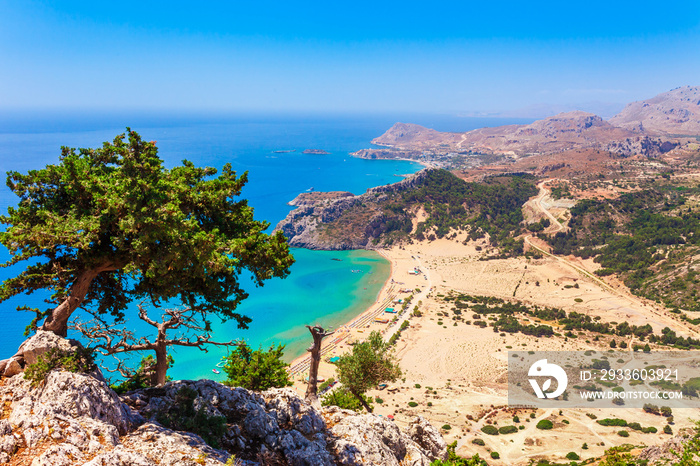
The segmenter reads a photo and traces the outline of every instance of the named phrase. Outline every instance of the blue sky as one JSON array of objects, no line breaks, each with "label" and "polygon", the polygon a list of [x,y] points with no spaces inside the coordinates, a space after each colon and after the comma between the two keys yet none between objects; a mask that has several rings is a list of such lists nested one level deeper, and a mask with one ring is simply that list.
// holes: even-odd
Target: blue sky
[{"label": "blue sky", "polygon": [[117,2],[0,0],[0,109],[35,108],[154,109],[246,111],[421,112],[461,113],[507,111],[538,104],[624,103],[645,98],[681,85],[700,85],[700,1],[635,2],[590,0],[585,2],[366,2],[238,2],[123,1]]}]

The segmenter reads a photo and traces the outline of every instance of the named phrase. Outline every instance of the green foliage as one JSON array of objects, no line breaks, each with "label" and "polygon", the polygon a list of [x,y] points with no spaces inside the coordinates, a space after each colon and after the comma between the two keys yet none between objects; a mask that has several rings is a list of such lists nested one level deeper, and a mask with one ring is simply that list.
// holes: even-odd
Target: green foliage
[{"label": "green foliage", "polygon": [[339,382],[351,393],[359,399],[362,394],[381,383],[396,381],[401,375],[401,371],[389,344],[383,341],[382,335],[375,330],[369,336],[367,340],[354,345],[351,353],[341,356],[336,365],[336,370]]},{"label": "green foliage", "polygon": [[648,413],[657,415],[661,413],[658,406],[653,404],[647,403],[646,402],[643,406],[643,411]]},{"label": "green foliage", "polygon": [[16,295],[44,289],[51,290],[51,304],[66,303],[68,312],[59,316],[51,315],[51,310],[31,309],[37,313],[33,326],[44,316],[59,319],[54,323],[61,332],[77,304],[120,318],[131,301],[148,299],[154,304],[177,300],[189,307],[227,319],[234,318],[242,329],[251,320],[234,311],[247,294],[241,287],[239,276],[246,269],[257,286],[269,278],[286,276],[293,261],[287,242],[280,232],[270,236],[264,232],[270,224],[253,219],[253,209],[239,195],[247,180],[247,173],[238,176],[227,163],[217,178],[215,168],[199,168],[187,161],[171,169],[165,168],[154,142],[144,142],[137,133],[127,128],[128,136],[123,134],[97,149],[71,149],[64,146],[58,164],[25,173],[8,172],[7,185],[19,198],[18,208],[9,207],[7,215],[0,216],[0,224],[8,225],[0,239],[12,257],[5,266],[28,262],[25,271],[4,281],[0,290],[0,303]]},{"label": "green foliage", "polygon": [[580,460],[580,456],[577,453],[573,452],[569,452],[568,454],[567,452],[566,458],[573,461],[577,461]]},{"label": "green foliage", "polygon": [[409,401],[408,404],[408,406],[414,408],[418,406],[418,403],[413,401]]},{"label": "green foliage", "polygon": [[664,434],[673,434],[673,432],[671,426],[667,424],[667,425],[664,426],[663,431]]},{"label": "green foliage", "polygon": [[[385,193],[376,201],[356,205],[344,211],[340,217],[325,226],[324,233],[330,237],[351,235],[373,238],[377,244],[381,239],[387,244],[408,239],[442,238],[455,231],[468,231],[471,239],[483,238],[488,233],[491,243],[499,248],[503,256],[523,254],[523,241],[514,238],[520,232],[523,219],[521,208],[528,198],[538,193],[532,177],[515,175],[490,177],[480,183],[467,183],[446,170],[436,169],[427,171],[424,177],[416,182],[414,188]],[[413,231],[413,213],[420,206],[428,216]]]},{"label": "green foliage", "polygon": [[593,257],[603,267],[597,273],[601,275],[619,274],[630,289],[635,293],[648,298],[662,300],[669,308],[674,306],[700,310],[692,289],[697,288],[696,272],[677,266],[685,263],[698,252],[700,244],[700,211],[680,208],[689,199],[698,193],[698,188],[693,188],[682,194],[664,185],[653,189],[627,193],[614,200],[581,200],[571,209],[570,230],[566,233],[561,232],[548,239],[555,254],[574,254],[584,258]]},{"label": "green foliage", "polygon": [[487,463],[476,454],[471,458],[467,458],[459,457],[455,452],[457,443],[456,441],[448,445],[447,449],[448,453],[448,459],[444,461],[442,460],[435,460],[431,462],[431,466],[488,466]]},{"label": "green foliage", "polygon": [[494,426],[489,424],[485,425],[481,428],[482,432],[488,435],[498,435],[499,433],[498,429]]},{"label": "green foliage", "polygon": [[615,418],[604,418],[606,419],[601,419],[596,421],[599,425],[606,426],[611,426],[624,427],[628,425],[627,421],[623,419]]},{"label": "green foliage", "polygon": [[485,446],[485,441],[482,439],[478,438],[474,438],[472,441],[472,445],[473,444],[481,446]]},{"label": "green foliage", "polygon": [[518,432],[518,427],[511,425],[507,426],[503,426],[498,429],[498,432],[503,435],[514,433]]},{"label": "green foliage", "polygon": [[[362,403],[344,387],[340,387],[330,392],[324,396],[321,402],[322,406],[337,406],[344,409],[347,409],[359,412],[364,409]],[[367,404],[371,406],[371,399],[361,394]]]},{"label": "green foliage", "polygon": [[293,384],[287,369],[289,365],[282,360],[284,345],[272,346],[266,351],[261,348],[254,351],[244,342],[239,342],[231,352],[225,357],[223,370],[227,375],[227,385],[243,387],[250,390],[261,391],[271,388],[289,386]]},{"label": "green foliage", "polygon": [[[156,362],[154,356],[150,355],[141,359],[139,366],[134,375],[118,384],[114,384],[110,386],[117,394],[121,395],[130,391],[146,388],[153,386],[152,377],[155,370],[155,366]],[[174,359],[171,355],[167,355],[167,367],[170,368],[174,363]],[[168,381],[172,379],[167,376]]]},{"label": "green foliage", "polygon": [[96,369],[94,352],[90,348],[76,347],[74,351],[63,351],[56,348],[52,348],[38,357],[36,362],[27,366],[24,372],[24,379],[31,381],[31,386],[35,387],[41,384],[52,370],[58,368],[75,373],[89,373]]},{"label": "green foliage", "polygon": [[174,430],[190,432],[199,435],[207,443],[215,448],[219,448],[221,440],[226,432],[227,428],[226,418],[220,416],[210,416],[203,405],[196,410],[193,403],[197,397],[197,391],[184,385],[176,395],[174,404],[168,407],[166,411],[158,413],[156,419],[166,427]]},{"label": "green foliage", "polygon": [[629,437],[629,432],[624,430],[621,430],[616,433],[621,437],[625,437],[625,438]]},{"label": "green foliage", "polygon": [[319,385],[318,390],[319,392],[323,392],[325,390],[335,382],[335,378],[332,377],[323,382]]},{"label": "green foliage", "polygon": [[491,458],[495,459],[499,459],[500,458],[500,454],[498,452],[494,451],[493,450],[490,454]]},{"label": "green foliage", "polygon": [[537,424],[536,427],[537,429],[546,430],[551,430],[553,427],[553,423],[549,420],[545,419],[541,419]]}]

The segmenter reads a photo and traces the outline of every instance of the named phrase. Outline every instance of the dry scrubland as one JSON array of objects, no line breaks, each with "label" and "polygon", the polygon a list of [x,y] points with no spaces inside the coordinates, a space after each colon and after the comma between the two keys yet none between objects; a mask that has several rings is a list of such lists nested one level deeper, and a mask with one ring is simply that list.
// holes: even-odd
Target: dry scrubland
[{"label": "dry scrubland", "polygon": [[[668,325],[680,335],[698,337],[694,326],[680,320],[656,303],[633,296],[622,285],[609,278],[606,283],[585,274],[599,267],[593,261],[570,257],[513,258],[483,261],[479,259],[489,252],[485,241],[464,244],[464,234],[455,238],[416,243],[380,251],[392,264],[392,276],[369,313],[376,312],[377,306],[389,297],[408,296],[399,289],[420,289],[409,309],[418,303],[422,316],[411,316],[409,328],[403,332],[395,348],[406,379],[381,390],[374,390],[368,395],[382,400],[374,406],[377,414],[394,416],[397,423],[403,426],[411,416],[418,414],[428,418],[435,427],[450,426],[442,431],[448,442],[457,441],[459,454],[469,456],[477,453],[491,464],[526,464],[533,459],[543,458],[566,463],[566,454],[573,451],[583,459],[602,455],[607,448],[620,444],[649,445],[658,444],[671,437],[661,432],[667,420],[637,408],[603,409],[528,410],[515,411],[507,409],[507,351],[512,350],[608,350],[611,337],[602,335],[595,341],[595,334],[579,333],[577,338],[527,336],[522,334],[499,334],[490,329],[464,323],[472,320],[472,311],[464,310],[462,321],[453,320],[452,303],[446,303],[442,298],[454,292],[516,300],[532,305],[554,307],[600,317],[602,322],[628,322],[632,325],[651,324],[656,333]],[[331,377],[334,370],[327,358],[350,350],[349,342],[362,339],[373,329],[381,330],[387,336],[394,333],[396,326],[373,323],[348,330],[349,335],[321,363],[320,376]],[[600,426],[588,414],[601,418],[616,417],[658,428],[655,434],[632,431],[627,439],[617,436],[618,428]],[[480,429],[488,423],[500,427],[513,424],[514,413],[525,428],[512,434],[493,436],[484,434]],[[554,201],[547,196],[541,196],[541,206],[556,217],[566,221],[568,201]],[[700,410],[676,409],[674,431],[692,425],[691,419],[700,419]],[[552,430],[538,430],[535,426],[540,419],[549,419],[555,424]],[[526,217],[535,218],[545,212],[536,204],[526,209]],[[420,266],[426,275],[410,275],[408,271]],[[303,378],[297,377],[296,387],[300,392],[304,390]],[[532,244],[547,250],[544,244],[529,237]],[[500,460],[490,459],[491,450],[500,453]],[[482,439],[485,445],[473,444],[473,439]],[[626,337],[630,349],[636,340]]]}]

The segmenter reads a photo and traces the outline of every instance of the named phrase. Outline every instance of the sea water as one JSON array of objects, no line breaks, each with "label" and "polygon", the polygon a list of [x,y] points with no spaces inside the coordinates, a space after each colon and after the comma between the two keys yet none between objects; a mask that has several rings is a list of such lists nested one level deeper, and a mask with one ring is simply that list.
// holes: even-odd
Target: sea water
[{"label": "sea water", "polygon": [[[200,166],[220,167],[229,162],[238,173],[248,172],[249,181],[241,194],[255,210],[255,218],[269,221],[272,227],[292,209],[287,203],[301,192],[343,190],[359,194],[371,187],[395,182],[421,168],[420,164],[405,161],[365,160],[352,157],[349,152],[373,146],[369,143],[398,120],[414,122],[445,131],[464,131],[475,128],[516,122],[511,120],[453,118],[433,115],[305,115],[180,115],[176,117],[159,114],[146,115],[131,113],[102,115],[77,112],[69,114],[0,114],[0,170],[25,172],[58,162],[61,147],[97,147],[120,133],[129,125],[147,140],[155,140],[167,167],[177,166],[184,158]],[[287,279],[272,279],[259,289],[249,283],[246,289],[251,295],[237,310],[253,319],[248,330],[239,330],[233,321],[222,323],[214,319],[214,340],[221,341],[244,339],[255,348],[280,343],[285,345],[285,359],[289,361],[304,353],[311,340],[306,324],[317,324],[336,328],[362,312],[373,303],[390,272],[389,263],[374,252],[364,251],[329,252],[292,249],[296,260]],[[0,304],[0,317],[3,323],[0,341],[0,359],[12,355],[23,339],[22,333],[32,315],[14,310],[17,305],[27,305],[44,309],[45,292],[19,296]],[[173,348],[175,365],[168,373],[175,378],[222,378],[211,371],[226,352],[225,348],[213,347],[206,354],[194,348]],[[4,214],[18,200],[4,184],[0,188],[0,212]],[[152,335],[152,329],[138,319],[132,307],[128,313],[129,325],[141,335]],[[23,270],[20,265],[0,270],[1,281]],[[327,150],[328,155],[301,154],[306,149]],[[0,262],[9,259],[8,252],[0,246]]]}]

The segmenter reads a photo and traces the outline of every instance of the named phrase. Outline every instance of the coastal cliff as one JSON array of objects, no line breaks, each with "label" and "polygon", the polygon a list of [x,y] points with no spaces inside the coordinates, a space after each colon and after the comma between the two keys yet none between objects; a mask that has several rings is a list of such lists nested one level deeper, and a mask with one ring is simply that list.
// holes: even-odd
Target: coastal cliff
[{"label": "coastal cliff", "polygon": [[[0,464],[43,466],[87,465],[91,466],[220,465],[265,465],[274,464],[318,466],[375,464],[428,466],[432,460],[446,458],[446,445],[438,431],[422,418],[416,417],[403,432],[393,421],[370,414],[360,414],[334,407],[317,409],[307,404],[291,389],[274,389],[259,393],[227,386],[208,380],[171,382],[162,387],[132,391],[120,397],[108,386],[98,368],[89,373],[75,373],[55,368],[36,387],[20,373],[0,379]],[[14,360],[20,367],[54,348],[70,348],[75,344],[47,332],[40,332],[24,344]],[[202,421],[198,425],[202,436],[165,427],[165,418],[173,413],[187,411],[187,399]],[[224,431],[206,430],[206,421],[219,418]]]},{"label": "coastal cliff", "polygon": [[508,255],[522,250],[522,241],[515,240],[523,219],[521,207],[529,198],[537,193],[532,177],[521,173],[488,178],[479,183],[468,183],[446,170],[429,168],[421,171],[397,183],[373,188],[358,196],[324,200],[297,208],[276,226],[275,231],[281,231],[292,246],[327,250],[374,249],[404,242],[453,236],[459,231],[467,232],[471,240],[487,237],[489,243]]},{"label": "coastal cliff", "polygon": [[[325,197],[318,196],[313,203],[308,196],[298,197],[292,202],[299,207],[291,212],[276,226],[274,231],[282,231],[291,246],[312,249],[329,250],[374,249],[384,244],[377,240],[380,234],[374,227],[381,224],[385,224],[389,217],[377,203],[388,198],[390,194],[403,192],[418,186],[426,177],[430,170],[424,169],[394,184],[371,188],[361,195],[344,195]],[[343,220],[348,220],[344,223],[343,234],[336,234],[328,230],[328,225]]]}]

